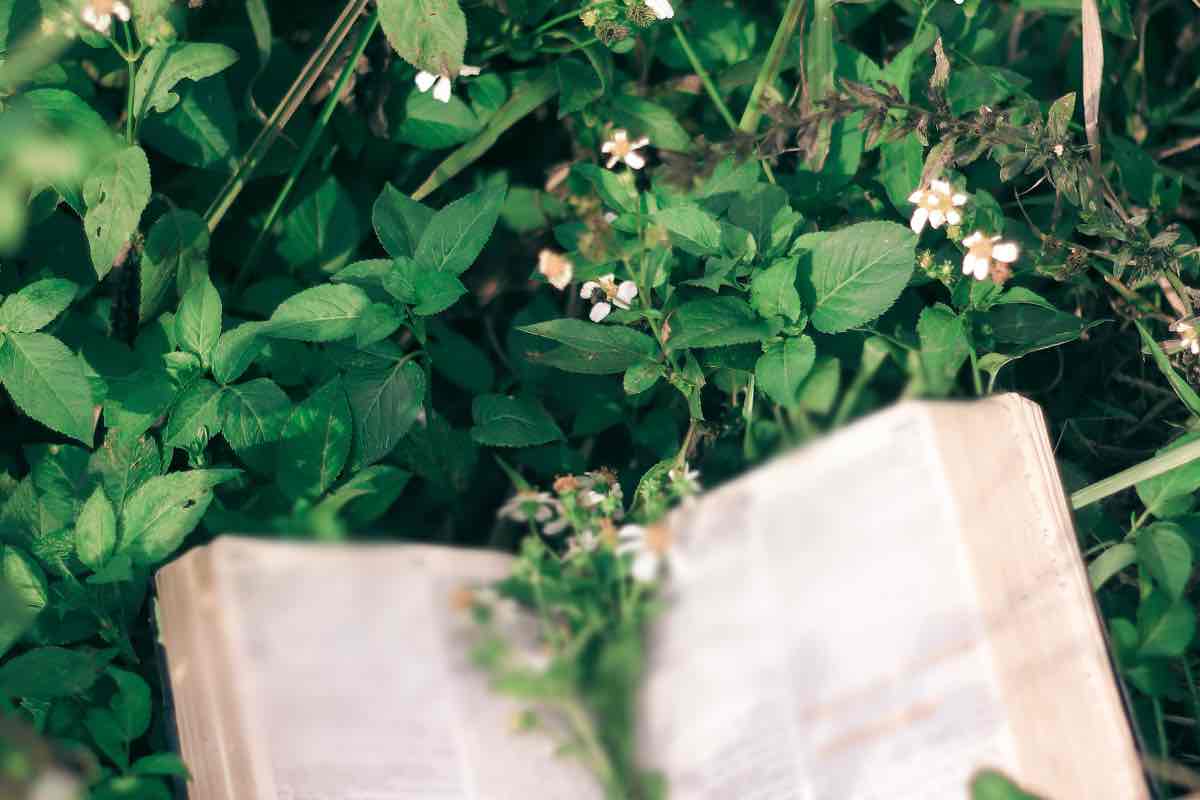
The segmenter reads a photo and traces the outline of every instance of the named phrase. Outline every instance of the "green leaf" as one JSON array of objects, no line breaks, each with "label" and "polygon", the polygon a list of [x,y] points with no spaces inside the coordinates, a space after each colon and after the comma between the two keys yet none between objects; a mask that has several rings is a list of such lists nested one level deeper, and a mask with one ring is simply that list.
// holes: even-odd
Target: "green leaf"
[{"label": "green leaf", "polygon": [[115,651],[96,651],[85,648],[69,649],[58,647],[43,647],[30,650],[7,661],[0,669],[0,696],[50,699],[80,694],[89,689],[115,654]]},{"label": "green leaf", "polygon": [[1171,523],[1158,522],[1145,528],[1137,533],[1136,543],[1137,559],[1140,566],[1150,574],[1171,600],[1182,598],[1192,573],[1193,563],[1193,553],[1181,527]]},{"label": "green leaf", "polygon": [[934,397],[945,396],[953,388],[957,374],[968,357],[970,349],[962,319],[943,303],[923,309],[916,326],[921,345],[920,360],[925,392]]},{"label": "green leaf", "polygon": [[1141,336],[1144,348],[1151,354],[1157,367],[1168,381],[1186,408],[1195,416],[1200,416],[1200,395],[1193,389],[1189,383],[1176,372],[1169,359],[1141,322],[1135,320],[1135,324]]},{"label": "green leaf", "polygon": [[416,68],[438,75],[457,76],[462,66],[467,34],[466,19],[457,0],[382,0],[378,5],[380,24],[388,40],[397,53]]},{"label": "green leaf", "polygon": [[472,414],[475,424],[471,431],[472,438],[480,444],[502,447],[524,447],[543,444],[564,438],[562,432],[548,412],[538,402],[528,399],[493,394],[477,396],[472,403]]},{"label": "green leaf", "polygon": [[435,214],[434,210],[408,197],[390,184],[386,184],[377,198],[372,211],[373,227],[382,245],[392,258],[413,257],[419,241]]},{"label": "green leaf", "polygon": [[218,171],[232,171],[239,151],[238,115],[223,78],[186,85],[181,89],[179,102],[167,113],[151,115],[144,119],[139,129],[139,135],[142,141],[175,161],[193,167]]},{"label": "green leaf", "polygon": [[78,287],[69,280],[50,278],[30,283],[14,294],[7,296],[0,308],[0,332],[30,333],[39,330],[47,325],[68,308],[75,296]]},{"label": "green leaf", "polygon": [[771,343],[754,366],[757,385],[772,401],[788,408],[797,406],[799,389],[812,369],[816,356],[815,344],[809,336],[802,336]]},{"label": "green leaf", "polygon": [[84,180],[83,197],[87,210],[84,219],[84,225],[96,274],[102,279],[109,273],[131,236],[137,229],[141,216],[149,201],[151,193],[151,175],[146,155],[139,147],[131,146],[114,152],[99,163]]},{"label": "green leaf", "polygon": [[1035,795],[1025,792],[1013,781],[1001,773],[990,769],[986,769],[977,773],[972,777],[970,785],[970,800],[1042,800]]},{"label": "green leaf", "polygon": [[481,132],[480,120],[467,104],[456,95],[452,95],[446,104],[432,97],[431,93],[422,93],[412,88],[406,99],[402,121],[393,128],[392,137],[395,141],[426,150],[438,150],[453,147],[468,141]]},{"label": "green leaf", "polygon": [[685,251],[696,255],[718,255],[721,251],[721,227],[714,218],[700,207],[692,204],[682,204],[660,210],[653,215],[653,221],[670,231],[672,242]]},{"label": "green leaf", "polygon": [[277,245],[280,256],[295,273],[307,270],[331,272],[347,263],[358,247],[364,233],[361,217],[352,197],[334,177],[330,176],[289,210],[284,218],[282,235]]},{"label": "green leaf", "polygon": [[1025,346],[1045,347],[1076,340],[1086,328],[1086,323],[1078,317],[1037,303],[1015,302],[1000,302],[982,316],[997,341],[1013,343]]},{"label": "green leaf", "polygon": [[324,284],[307,289],[292,296],[278,306],[263,331],[273,337],[313,342],[327,342],[354,336],[358,319],[371,302],[369,297],[361,288],[348,284]]},{"label": "green leaf", "polygon": [[570,372],[586,374],[606,374],[624,371],[639,363],[651,361],[657,357],[659,349],[651,337],[629,328],[609,325],[598,325],[569,317],[520,327],[520,331],[558,343],[562,346],[546,351],[528,353],[527,357],[531,362],[540,363]]},{"label": "green leaf", "polygon": [[146,54],[138,68],[138,79],[135,84],[133,105],[138,119],[144,118],[150,111],[167,112],[176,106],[180,98],[173,90],[182,79],[196,81],[218,73],[235,63],[238,57],[235,51],[223,44],[186,42],[156,45]]},{"label": "green leaf", "polygon": [[1153,591],[1139,604],[1137,616],[1137,627],[1139,635],[1139,655],[1143,657],[1175,657],[1184,654],[1194,635],[1196,626],[1196,612],[1186,600],[1173,601],[1164,591]]},{"label": "green leaf", "polygon": [[372,304],[365,309],[357,324],[355,336],[355,344],[357,348],[363,349],[390,336],[403,324],[405,318],[399,310],[391,304],[378,302]]},{"label": "green leaf", "polygon": [[154,224],[147,235],[139,271],[139,320],[145,321],[155,317],[174,285],[178,286],[182,295],[202,277],[208,275],[209,231],[202,217],[193,211],[178,209],[163,214]]},{"label": "green leaf", "polygon": [[783,213],[790,211],[787,194],[782,188],[769,184],[764,184],[756,187],[753,192],[741,195],[731,205],[728,212],[729,222],[749,232],[754,238],[760,252],[766,252],[775,241],[774,231],[777,218]]},{"label": "green leaf", "polygon": [[336,378],[315,392],[293,410],[282,432],[278,453],[278,465],[276,480],[281,490],[291,498],[320,496],[332,486],[349,457],[352,440],[353,421],[350,406],[340,380]]},{"label": "green leaf", "polygon": [[110,666],[107,671],[108,676],[117,684],[118,690],[110,702],[110,707],[126,742],[131,742],[145,734],[149,727],[152,709],[151,692],[149,685],[137,674]]},{"label": "green leaf", "polygon": [[222,303],[220,295],[208,277],[204,276],[184,295],[175,318],[175,334],[178,345],[183,350],[197,355],[205,369],[209,366],[210,357],[220,338],[222,325]]},{"label": "green leaf", "polygon": [[116,546],[116,513],[110,501],[102,488],[97,487],[84,505],[76,521],[74,539],[76,555],[83,564],[94,571],[100,568],[112,555]]},{"label": "green leaf", "polygon": [[920,184],[924,160],[923,147],[917,136],[907,136],[897,141],[880,144],[880,180],[888,194],[888,198],[894,208],[904,216],[909,216],[913,207],[907,199]]},{"label": "green leaf", "polygon": [[222,333],[212,354],[212,374],[222,385],[226,385],[238,379],[259,355],[267,343],[267,339],[263,334],[269,330],[269,323],[257,322],[246,322]]},{"label": "green leaf", "polygon": [[0,544],[0,582],[11,590],[24,608],[38,612],[47,605],[49,598],[48,584],[43,570],[32,557],[18,547]]},{"label": "green leaf", "polygon": [[[1159,518],[1173,516],[1188,511],[1194,503],[1193,495],[1200,487],[1200,458],[1177,467],[1167,472],[1140,482],[1136,486],[1136,492],[1149,513]],[[1159,450],[1157,454],[1172,450],[1200,438],[1200,433],[1191,433],[1180,437],[1166,447]]]},{"label": "green leaf", "polygon": [[178,777],[186,779],[191,776],[180,757],[174,753],[163,752],[144,756],[133,763],[130,769],[131,773],[137,775]]},{"label": "green leaf", "polygon": [[51,429],[91,446],[94,426],[92,389],[84,372],[81,360],[56,338],[42,333],[16,333],[5,336],[0,344],[0,379],[15,403],[26,414]]},{"label": "green leaf", "polygon": [[422,267],[444,271],[457,275],[468,269],[482,251],[494,228],[507,191],[505,184],[493,184],[456,200],[437,212],[427,226],[418,244],[414,259]]},{"label": "green leaf", "polygon": [[597,71],[583,60],[575,57],[566,57],[558,59],[556,66],[556,74],[559,85],[560,95],[558,116],[561,120],[566,115],[583,109],[604,95],[605,85]]},{"label": "green leaf", "polygon": [[163,435],[163,445],[170,448],[191,448],[197,443],[204,444],[221,431],[222,424],[221,407],[221,389],[210,381],[202,379],[196,381],[180,395],[170,413]]},{"label": "green leaf", "polygon": [[623,379],[623,389],[627,395],[637,395],[651,388],[664,376],[664,369],[662,365],[656,362],[648,361],[641,361],[630,366],[625,372]]},{"label": "green leaf", "polygon": [[605,169],[595,164],[577,163],[572,168],[572,172],[581,176],[590,182],[607,206],[617,212],[637,213],[640,209],[640,202],[635,180],[629,173]]},{"label": "green leaf", "polygon": [[670,318],[672,333],[666,344],[674,351],[690,347],[716,347],[765,340],[777,332],[778,326],[759,317],[745,301],[730,295],[691,301],[680,306]]},{"label": "green leaf", "polygon": [[162,472],[161,458],[155,441],[150,437],[126,438],[109,431],[104,443],[91,455],[88,465],[88,473],[97,477],[119,516],[128,496],[146,481]]},{"label": "green leaf", "polygon": [[413,259],[399,258],[393,262],[392,270],[383,278],[384,288],[397,300],[414,306],[413,311],[419,315],[430,315],[438,313],[453,305],[467,290],[454,274],[433,269]]},{"label": "green leaf", "polygon": [[222,435],[242,460],[260,472],[269,473],[274,466],[275,459],[267,446],[278,440],[291,412],[291,401],[281,388],[268,378],[260,378],[248,382],[224,387],[220,402]]},{"label": "green leaf", "polygon": [[750,305],[762,316],[767,318],[781,316],[794,323],[798,321],[803,313],[800,297],[795,285],[799,260],[796,256],[779,260],[755,274],[751,282]]},{"label": "green leaf", "polygon": [[1088,565],[1087,569],[1090,583],[1093,591],[1097,591],[1110,579],[1117,574],[1135,563],[1137,559],[1137,551],[1134,545],[1126,542],[1120,542],[1106,549]]},{"label": "green leaf", "polygon": [[802,298],[811,315],[811,323],[823,333],[836,333],[868,322],[883,314],[897,299],[913,272],[917,237],[908,228],[889,222],[864,222],[844,228],[817,239],[814,249],[802,264],[798,278]]},{"label": "green leaf", "polygon": [[357,468],[374,463],[388,454],[411,427],[422,407],[426,389],[426,377],[424,371],[412,360],[392,363],[384,367],[356,367],[347,370],[344,376],[344,385],[351,409],[354,423],[354,439],[352,467]]},{"label": "green leaf", "polygon": [[237,477],[241,471],[234,469],[198,469],[157,476],[145,482],[128,499],[120,515],[118,553],[128,554],[137,565],[156,565],[173,553],[200,521],[213,497],[211,490],[214,486]]},{"label": "green leaf", "polygon": [[643,136],[649,137],[651,145],[659,149],[686,152],[691,148],[691,137],[667,108],[641,98],[629,95],[620,95],[612,99],[611,118],[615,126],[627,129],[633,139]]}]

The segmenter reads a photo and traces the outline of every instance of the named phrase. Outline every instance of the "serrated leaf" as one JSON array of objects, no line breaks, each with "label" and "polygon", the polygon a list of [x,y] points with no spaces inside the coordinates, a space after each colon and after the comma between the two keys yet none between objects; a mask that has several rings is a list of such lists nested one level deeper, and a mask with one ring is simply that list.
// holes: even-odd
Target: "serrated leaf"
[{"label": "serrated leaf", "polygon": [[189,42],[177,42],[153,46],[142,60],[138,70],[138,79],[135,84],[133,106],[139,119],[144,117],[152,110],[162,113],[171,110],[179,101],[179,97],[173,90],[181,80],[200,80],[220,72],[235,63],[238,57],[236,51],[222,44]]},{"label": "serrated leaf", "polygon": [[30,283],[15,293],[6,297],[0,307],[0,332],[32,333],[46,326],[68,308],[75,296],[78,286],[72,282],[64,279],[50,278]]},{"label": "serrated leaf", "polygon": [[755,274],[751,282],[750,304],[762,317],[782,316],[794,323],[800,319],[803,310],[795,282],[799,258],[794,256],[779,260]]},{"label": "serrated leaf", "polygon": [[42,333],[14,333],[3,337],[0,347],[0,379],[15,403],[26,414],[51,429],[91,446],[94,426],[92,391],[80,359],[56,338]]},{"label": "serrated leaf", "polygon": [[276,479],[281,489],[292,498],[320,496],[332,486],[348,459],[352,442],[353,421],[350,406],[340,380],[335,378],[294,408],[282,432],[278,453],[278,468]]},{"label": "serrated leaf", "polygon": [[212,372],[217,381],[225,385],[237,380],[261,353],[267,343],[267,338],[263,335],[269,327],[269,323],[257,322],[246,322],[222,333],[212,354]]},{"label": "serrated leaf", "polygon": [[156,565],[173,553],[200,521],[212,500],[212,488],[241,474],[239,469],[198,469],[157,476],[144,483],[129,497],[120,515],[118,553],[128,555],[136,565]]},{"label": "serrated leaf", "polygon": [[21,549],[12,545],[0,544],[0,582],[13,592],[23,607],[35,611],[39,611],[46,606],[49,600],[49,590],[44,572],[34,559]]},{"label": "serrated leaf", "polygon": [[110,430],[102,445],[91,455],[88,465],[88,473],[97,477],[119,516],[127,498],[146,481],[162,472],[161,459],[156,442],[150,437],[132,438],[122,437]]},{"label": "serrated leaf", "polygon": [[798,392],[805,379],[811,371],[816,357],[816,348],[812,339],[807,336],[786,339],[770,344],[755,365],[756,385],[774,402],[788,408],[796,406],[798,402]]},{"label": "serrated leaf", "polygon": [[359,245],[364,233],[363,222],[351,195],[334,177],[330,176],[289,210],[283,220],[283,231],[277,245],[279,256],[297,273],[307,270],[331,272],[347,263]]},{"label": "serrated leaf", "polygon": [[84,225],[96,274],[102,279],[111,271],[113,264],[135,231],[151,196],[151,175],[146,155],[139,147],[131,146],[114,152],[99,163],[84,180],[83,197],[87,210],[84,219]]},{"label": "serrated leaf", "polygon": [[324,342],[347,338],[354,335],[358,319],[371,302],[369,297],[361,288],[348,284],[324,284],[307,289],[288,298],[278,306],[263,331],[273,337],[313,342]]},{"label": "serrated leaf", "polygon": [[521,327],[519,331],[560,343],[560,347],[548,351],[531,353],[526,356],[531,362],[544,364],[569,372],[585,374],[606,374],[624,371],[642,362],[652,362],[657,356],[660,350],[651,337],[629,328],[607,325],[600,325],[576,319],[558,319]]},{"label": "serrated leaf", "polygon": [[595,164],[577,163],[572,168],[572,172],[582,176],[591,183],[607,206],[617,212],[637,213],[640,209],[640,202],[635,180],[627,173],[605,169]]},{"label": "serrated leaf", "polygon": [[533,400],[494,394],[477,396],[472,403],[472,414],[475,424],[471,431],[472,438],[480,444],[502,447],[524,447],[542,444],[562,439],[563,433],[548,412]]},{"label": "serrated leaf", "polygon": [[824,333],[836,333],[869,322],[884,313],[898,298],[911,276],[914,266],[917,237],[906,227],[888,222],[864,222],[841,229],[820,238],[811,252],[802,261],[798,277],[799,288],[813,326]]},{"label": "serrated leaf", "polygon": [[188,449],[198,442],[203,444],[220,433],[222,424],[221,407],[221,389],[210,381],[201,379],[196,381],[181,394],[171,410],[163,435],[163,446]]},{"label": "serrated leaf", "polygon": [[98,570],[112,555],[116,546],[117,531],[116,526],[116,513],[110,501],[102,488],[98,486],[85,503],[76,521],[74,536],[75,551],[80,561],[91,570]]},{"label": "serrated leaf", "polygon": [[1190,579],[1193,565],[1193,553],[1181,527],[1171,523],[1160,522],[1149,526],[1137,533],[1136,543],[1137,559],[1141,568],[1147,571],[1173,601],[1182,597]]},{"label": "serrated leaf", "polygon": [[439,270],[457,275],[468,269],[482,251],[494,228],[507,191],[505,184],[493,184],[456,200],[437,212],[428,224],[418,244],[414,259],[422,267]]},{"label": "serrated leaf", "polygon": [[221,433],[240,458],[248,465],[263,473],[269,473],[275,464],[274,453],[267,447],[279,439],[291,411],[291,400],[275,382],[267,378],[260,378],[248,382],[224,387],[220,401]]},{"label": "serrated leaf", "polygon": [[466,292],[466,288],[454,274],[434,269],[413,259],[396,258],[391,271],[383,277],[383,287],[396,299],[413,306],[413,313],[424,316],[439,313],[452,305]]},{"label": "serrated leaf", "polygon": [[721,228],[716,219],[697,205],[689,204],[682,204],[660,210],[653,215],[654,223],[661,225],[669,231],[673,243],[688,252],[698,256],[720,254],[722,241]]},{"label": "serrated leaf", "polygon": [[670,317],[671,334],[667,344],[670,349],[677,350],[689,347],[716,347],[764,340],[778,332],[778,325],[758,316],[745,301],[730,295],[691,301],[680,306]]},{"label": "serrated leaf", "polygon": [[356,468],[371,464],[388,454],[411,427],[422,407],[426,386],[425,372],[411,360],[380,367],[352,368],[345,372],[344,385],[351,409],[354,423],[354,438],[352,466]]},{"label": "serrated leaf", "polygon": [[207,368],[209,364],[211,355],[220,338],[222,325],[222,303],[220,295],[208,277],[204,276],[184,295],[175,318],[175,333],[178,346],[182,349],[198,356],[202,365]]},{"label": "serrated leaf", "polygon": [[382,0],[378,5],[380,24],[388,40],[397,53],[416,68],[438,75],[457,76],[462,66],[467,34],[466,19],[457,0]]},{"label": "serrated leaf", "polygon": [[435,215],[435,211],[402,193],[390,184],[386,184],[377,198],[372,211],[373,227],[382,245],[392,258],[412,257],[425,230]]}]

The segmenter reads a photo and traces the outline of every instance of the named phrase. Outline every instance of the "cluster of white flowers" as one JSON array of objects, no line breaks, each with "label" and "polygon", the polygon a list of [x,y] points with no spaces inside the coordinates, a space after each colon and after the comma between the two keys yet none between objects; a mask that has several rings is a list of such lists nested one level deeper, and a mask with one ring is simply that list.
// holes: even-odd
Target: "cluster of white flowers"
[{"label": "cluster of white flowers", "polygon": [[614,274],[608,274],[596,280],[585,281],[580,290],[580,296],[584,299],[592,300],[594,304],[589,314],[591,321],[599,323],[611,313],[613,307],[625,310],[629,309],[632,301],[638,294],[638,286],[632,281],[626,280],[617,285]]},{"label": "cluster of white flowers", "polygon": [[107,34],[112,25],[112,21],[114,17],[123,22],[128,22],[131,18],[131,11],[128,5],[120,0],[90,0],[80,11],[80,17],[84,23],[101,34]]},{"label": "cluster of white flowers", "polygon": [[[432,87],[432,94],[433,98],[443,103],[449,103],[452,92],[452,79],[450,75],[443,73],[439,75],[422,70],[415,76],[415,82],[418,89],[421,93],[428,92]],[[480,75],[481,67],[463,65],[458,72],[458,77],[470,77]]]},{"label": "cluster of white flowers", "polygon": [[[954,226],[962,222],[961,209],[969,199],[966,194],[954,191],[949,182],[941,179],[933,179],[926,188],[917,188],[907,200],[917,206],[912,215],[910,226],[915,233],[921,234],[927,222],[934,230],[946,224]],[[1002,242],[1000,235],[988,236],[981,231],[976,231],[960,242],[967,250],[963,260],[963,275],[970,275],[980,281],[988,278],[995,264],[1011,264],[1019,258],[1019,248],[1014,242]]]}]

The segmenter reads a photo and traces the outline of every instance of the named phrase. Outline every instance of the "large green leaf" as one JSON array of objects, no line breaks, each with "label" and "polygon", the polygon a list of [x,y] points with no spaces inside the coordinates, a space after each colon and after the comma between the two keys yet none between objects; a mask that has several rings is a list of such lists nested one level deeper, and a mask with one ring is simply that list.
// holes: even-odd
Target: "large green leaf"
[{"label": "large green leaf", "polygon": [[460,274],[471,266],[489,239],[494,228],[507,191],[505,184],[493,183],[485,188],[462,197],[437,212],[428,224],[417,246],[414,259],[422,267]]},{"label": "large green leaf", "polygon": [[369,296],[359,287],[348,284],[324,284],[307,289],[288,298],[276,308],[263,332],[273,337],[313,342],[324,342],[347,338],[354,335],[358,319],[371,302]]},{"label": "large green leaf", "polygon": [[93,570],[99,569],[113,553],[116,545],[117,530],[116,525],[116,513],[103,488],[98,486],[85,503],[76,521],[74,539],[76,553],[82,563]]},{"label": "large green leaf", "polygon": [[360,243],[365,232],[359,212],[350,194],[334,177],[330,176],[288,211],[283,222],[283,232],[278,243],[279,255],[296,271],[310,269],[330,273],[347,263]]},{"label": "large green leaf", "polygon": [[81,360],[56,338],[42,333],[13,333],[5,336],[0,344],[0,379],[15,403],[24,413],[54,430],[91,446],[94,426],[92,391],[84,372]]},{"label": "large green leaf", "polygon": [[84,224],[94,267],[98,277],[103,278],[111,271],[114,263],[138,226],[141,216],[149,201],[151,193],[151,175],[146,155],[139,147],[131,146],[114,152],[99,163],[86,178],[83,187],[83,199],[87,207]]},{"label": "large green leaf", "polygon": [[270,324],[261,322],[245,322],[221,334],[212,356],[212,376],[224,385],[237,380],[261,353],[268,341],[264,334],[270,329]]},{"label": "large green leaf", "polygon": [[568,318],[543,322],[518,328],[523,332],[559,343],[562,346],[546,351],[527,354],[530,361],[540,363],[570,372],[589,374],[604,374],[621,372],[636,364],[654,359],[660,350],[651,337],[629,328],[609,325],[599,325],[576,319]]},{"label": "large green leaf", "polygon": [[423,234],[435,214],[434,210],[410,198],[390,184],[386,184],[377,198],[372,211],[372,221],[374,229],[383,247],[393,258],[412,257]]},{"label": "large green leaf", "polygon": [[319,496],[331,487],[348,459],[352,441],[353,421],[349,404],[341,381],[335,378],[316,391],[294,409],[282,432],[278,452],[277,482],[284,492],[294,498]]},{"label": "large green leaf", "polygon": [[653,220],[667,229],[670,233],[673,242],[683,250],[696,255],[715,255],[721,253],[721,229],[715,218],[698,206],[690,204],[682,204],[663,209],[654,214]]},{"label": "large green leaf", "polygon": [[181,80],[200,80],[222,71],[237,61],[237,53],[225,45],[213,43],[177,42],[155,46],[145,55],[138,69],[138,79],[135,84],[133,105],[138,118],[143,118],[152,109],[161,113],[169,111],[179,103],[179,95],[173,91]]},{"label": "large green leaf", "polygon": [[1137,625],[1139,636],[1139,654],[1148,657],[1173,657],[1182,655],[1190,644],[1196,630],[1196,612],[1186,600],[1172,600],[1166,592],[1157,590],[1152,592],[1142,600],[1138,608]]},{"label": "large green leaf", "polygon": [[43,328],[60,315],[70,304],[74,298],[77,290],[77,285],[64,279],[50,278],[30,283],[17,292],[5,298],[0,307],[0,332],[31,333]]},{"label": "large green leaf", "polygon": [[13,697],[46,698],[66,697],[85,692],[97,679],[117,651],[97,651],[86,648],[68,649],[60,647],[43,647],[28,651],[12,658],[0,668],[0,696]]},{"label": "large green leaf", "polygon": [[771,343],[754,366],[757,385],[774,402],[789,408],[798,404],[798,393],[801,385],[812,369],[816,355],[815,344],[809,336],[802,336]]},{"label": "large green leaf", "polygon": [[198,469],[167,474],[152,478],[139,487],[128,499],[120,515],[118,552],[127,555],[137,564],[152,565],[160,562],[174,552],[200,521],[212,500],[212,488],[239,475],[241,471],[233,469]]},{"label": "large green leaf", "polygon": [[467,34],[466,19],[457,0],[379,0],[378,7],[380,23],[388,40],[399,55],[417,68],[438,75],[457,76],[462,66]]},{"label": "large green leaf", "polygon": [[799,260],[795,256],[779,260],[755,274],[751,282],[750,304],[762,317],[782,316],[795,324],[804,312],[796,286],[796,275]]},{"label": "large green leaf", "polygon": [[554,420],[542,406],[533,400],[492,394],[475,397],[472,406],[472,413],[475,425],[471,430],[472,438],[480,444],[503,447],[523,447],[543,444],[563,438],[563,434]]},{"label": "large green leaf", "polygon": [[814,249],[802,260],[798,281],[803,300],[810,311],[812,325],[822,332],[835,333],[869,322],[882,314],[895,302],[906,285],[913,271],[917,237],[906,227],[888,222],[864,222],[841,229],[816,240]]},{"label": "large green leaf", "polygon": [[288,397],[276,383],[267,378],[260,378],[247,382],[223,388],[220,403],[222,435],[243,461],[260,472],[269,473],[275,462],[270,445],[279,439],[291,411],[291,403]]},{"label": "large green leaf", "polygon": [[958,372],[969,355],[969,345],[962,320],[953,310],[942,304],[924,308],[920,315],[917,326],[921,346],[920,359],[925,392],[933,396],[944,396],[952,390]]},{"label": "large green leaf", "polygon": [[778,325],[758,316],[744,300],[730,296],[722,296],[691,301],[680,306],[670,318],[672,332],[667,343],[670,348],[675,350],[691,347],[717,347],[764,340],[778,332]]},{"label": "large green leaf", "polygon": [[198,442],[204,444],[221,431],[221,389],[209,380],[203,379],[196,381],[182,393],[173,406],[163,433],[163,444],[167,447],[189,448]]},{"label": "large green leaf", "polygon": [[1161,522],[1148,526],[1137,533],[1136,546],[1138,563],[1174,601],[1182,597],[1191,576],[1193,564],[1193,553],[1182,528],[1172,523]]},{"label": "large green leaf", "polygon": [[413,306],[413,312],[423,316],[437,314],[453,305],[468,290],[453,273],[433,269],[415,260],[401,257],[395,260],[390,271],[383,277],[383,287],[396,299]]},{"label": "large green leaf", "polygon": [[425,372],[412,360],[380,366],[348,369],[344,376],[344,386],[352,412],[355,432],[352,461],[352,466],[358,468],[373,463],[388,454],[411,427],[422,407],[426,386]]}]

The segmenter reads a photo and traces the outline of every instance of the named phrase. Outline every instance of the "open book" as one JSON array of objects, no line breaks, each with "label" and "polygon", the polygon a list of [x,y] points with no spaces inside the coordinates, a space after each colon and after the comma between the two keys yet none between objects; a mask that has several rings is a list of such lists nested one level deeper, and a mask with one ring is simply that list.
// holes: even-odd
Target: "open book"
[{"label": "open book", "polygon": [[[905,403],[784,456],[676,512],[664,612],[654,624],[640,718],[645,763],[666,773],[672,798],[796,800],[964,798],[971,773],[986,766],[1001,769],[1031,791],[1056,799],[1135,800],[1148,796],[1039,408],[1011,394],[971,403]],[[554,756],[550,738],[513,730],[518,704],[492,691],[468,659],[470,632],[449,599],[457,588],[504,577],[509,559],[500,554],[416,545],[302,545],[224,537],[167,565],[158,575],[160,625],[183,757],[192,770],[192,800],[251,798],[322,800],[600,798],[601,790],[575,762]]]}]

